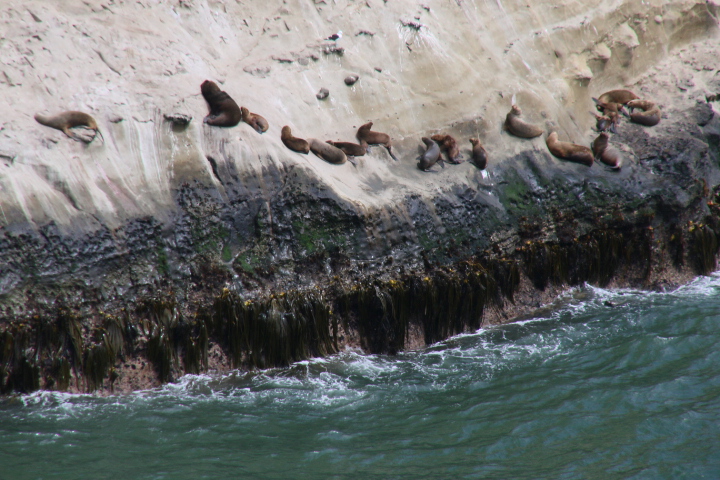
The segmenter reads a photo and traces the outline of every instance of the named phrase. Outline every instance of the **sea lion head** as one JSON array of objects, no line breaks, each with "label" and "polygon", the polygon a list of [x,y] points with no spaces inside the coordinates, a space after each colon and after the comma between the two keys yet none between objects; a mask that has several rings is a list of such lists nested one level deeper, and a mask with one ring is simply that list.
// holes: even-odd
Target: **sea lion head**
[{"label": "sea lion head", "polygon": [[470,138],[469,140],[472,145],[475,146],[479,144],[479,139],[475,138]]},{"label": "sea lion head", "polygon": [[219,92],[220,90],[218,86],[215,82],[209,80],[205,80],[201,85],[201,93],[205,96],[213,94]]},{"label": "sea lion head", "polygon": [[514,115],[519,116],[522,114],[522,111],[518,105],[514,104],[513,104],[511,108],[511,112],[510,113]]}]

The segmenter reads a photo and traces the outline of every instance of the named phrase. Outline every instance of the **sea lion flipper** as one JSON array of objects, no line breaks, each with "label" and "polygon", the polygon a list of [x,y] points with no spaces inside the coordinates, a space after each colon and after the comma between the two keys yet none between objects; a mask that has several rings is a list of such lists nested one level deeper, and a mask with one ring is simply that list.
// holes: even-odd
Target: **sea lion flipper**
[{"label": "sea lion flipper", "polygon": [[388,146],[387,149],[389,154],[394,161],[399,161],[397,157],[396,157],[392,151],[391,147]]}]

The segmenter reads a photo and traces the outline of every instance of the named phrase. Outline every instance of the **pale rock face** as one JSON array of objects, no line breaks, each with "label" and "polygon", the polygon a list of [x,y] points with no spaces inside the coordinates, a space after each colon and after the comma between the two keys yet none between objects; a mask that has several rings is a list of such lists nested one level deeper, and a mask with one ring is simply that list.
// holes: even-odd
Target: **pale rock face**
[{"label": "pale rock face", "polygon": [[[540,123],[550,118],[572,137],[588,137],[593,121],[591,96],[633,83],[677,47],[701,38],[717,36],[717,3],[691,0],[535,1],[520,2],[473,0],[412,2],[406,1],[250,2],[210,0],[149,0],[109,2],[6,0],[0,6],[0,223],[4,226],[55,223],[61,227],[92,231],[101,223],[111,227],[148,214],[162,220],[174,206],[174,192],[186,181],[223,189],[212,168],[229,168],[241,179],[261,179],[265,170],[294,168],[324,184],[360,212],[388,206],[409,191],[429,199],[445,186],[487,181],[466,165],[432,177],[417,171],[415,163],[420,136],[439,131],[457,135],[468,150],[467,137],[479,137],[496,163],[528,147],[505,136],[500,128],[513,94],[529,120]],[[391,134],[400,163],[394,163],[382,149],[374,149],[355,166],[337,166],[289,152],[280,141],[280,128],[288,124],[296,136],[353,141],[358,125],[373,120],[373,129]],[[208,110],[198,88],[204,79],[214,80],[241,105],[268,118],[270,129],[260,136],[244,123],[229,129],[208,127],[201,122]],[[94,115],[105,138],[85,145],[33,121],[34,113],[54,114],[66,110],[81,110]],[[163,114],[185,114],[194,118],[186,129],[165,120]],[[363,79],[350,89],[342,82],[350,71]],[[322,86],[330,89],[330,98],[320,101],[314,96]],[[322,40],[340,30],[346,33],[335,42]]]}]

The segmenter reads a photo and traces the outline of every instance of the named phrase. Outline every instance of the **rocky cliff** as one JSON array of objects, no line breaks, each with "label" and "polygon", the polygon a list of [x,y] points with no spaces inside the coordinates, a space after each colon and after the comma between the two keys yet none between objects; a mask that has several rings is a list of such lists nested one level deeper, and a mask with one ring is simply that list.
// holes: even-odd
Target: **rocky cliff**
[{"label": "rocky cliff", "polygon": [[[207,369],[280,365],[354,344],[379,354],[432,342],[485,323],[506,321],[569,286],[587,281],[656,287],[714,269],[719,228],[714,188],[720,183],[718,4],[710,0],[577,2],[446,0],[414,3],[405,0],[165,1],[48,2],[8,0],[0,9],[0,385],[3,392],[50,388],[82,390],[138,388]],[[663,113],[660,125],[648,128],[622,120],[612,141],[626,158],[621,171],[562,162],[549,154],[543,137],[525,141],[501,129],[513,97],[528,121],[557,130],[562,139],[587,146],[596,137],[593,98],[613,88],[626,88],[657,103]],[[392,137],[397,163],[379,146],[352,164],[332,165],[313,155],[294,154],[280,142],[280,128],[289,124],[296,136],[354,142],[357,128],[367,121]],[[470,158],[469,137],[479,137],[490,155],[485,172],[467,162],[425,173],[415,167],[422,135],[449,133],[458,139],[464,159]],[[262,136],[245,123],[229,129],[203,125],[208,109],[199,88],[206,78],[215,81],[241,105],[265,116],[271,127]],[[95,117],[103,136],[86,145],[34,121],[33,115],[81,109]],[[186,127],[166,119],[177,114],[193,117]],[[349,87],[343,80],[350,74],[360,79]],[[315,96],[322,87],[330,92],[324,100]],[[325,39],[341,30],[339,40]]]}]

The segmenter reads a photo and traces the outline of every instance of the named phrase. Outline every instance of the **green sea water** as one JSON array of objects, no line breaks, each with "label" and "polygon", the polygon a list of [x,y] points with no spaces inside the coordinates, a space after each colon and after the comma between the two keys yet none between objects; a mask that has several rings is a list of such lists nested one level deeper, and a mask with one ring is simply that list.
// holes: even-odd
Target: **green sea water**
[{"label": "green sea water", "polygon": [[0,400],[0,479],[588,479],[720,479],[720,275],[715,274],[671,292],[610,291],[589,287],[573,290],[528,321],[477,331],[419,351],[393,356],[371,356],[353,352],[302,362],[286,369],[215,376],[187,376],[160,389],[110,398],[42,392],[16,399]]}]

